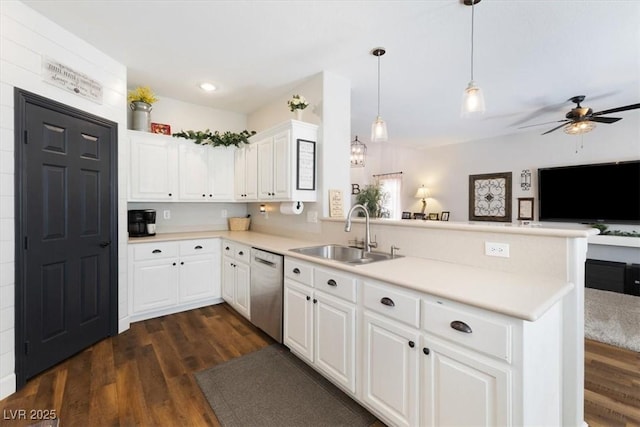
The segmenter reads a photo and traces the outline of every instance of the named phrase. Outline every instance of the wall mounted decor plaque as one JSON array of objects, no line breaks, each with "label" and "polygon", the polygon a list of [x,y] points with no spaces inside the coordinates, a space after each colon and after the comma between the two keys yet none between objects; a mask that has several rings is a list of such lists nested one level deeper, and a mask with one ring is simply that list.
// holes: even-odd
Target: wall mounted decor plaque
[{"label": "wall mounted decor plaque", "polygon": [[508,222],[512,221],[511,213],[512,175],[511,171],[510,172],[497,173],[474,175],[469,175],[469,220],[474,221],[487,221]]}]

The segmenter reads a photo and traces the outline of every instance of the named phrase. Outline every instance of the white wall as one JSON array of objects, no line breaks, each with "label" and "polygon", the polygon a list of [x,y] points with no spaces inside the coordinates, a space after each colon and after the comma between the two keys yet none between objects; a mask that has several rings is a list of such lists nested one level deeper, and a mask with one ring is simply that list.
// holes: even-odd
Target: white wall
[{"label": "white wall", "polygon": [[[2,0],[0,4],[0,109],[0,339],[0,400],[15,390],[14,325],[15,302],[14,249],[14,110],[13,89],[18,87],[118,123],[118,138],[121,142],[126,135],[126,70],[124,66],[19,2]],[[104,97],[102,105],[92,102],[43,82],[41,74],[41,59],[46,56],[58,61],[102,83]],[[126,169],[119,168],[119,252],[120,316],[126,316]],[[118,146],[118,162],[122,160],[124,151]]]},{"label": "white wall", "polygon": [[[513,175],[512,210],[514,222],[517,217],[517,197],[537,197],[537,168],[564,165],[640,159],[640,114],[634,110],[623,114],[624,119],[612,125],[601,124],[593,131],[583,136],[571,136],[559,131],[543,136],[540,130],[494,138],[419,150],[393,146],[393,142],[378,144],[369,143],[366,168],[352,168],[351,180],[357,183],[367,183],[372,174],[403,171],[403,209],[415,212],[420,209],[421,202],[413,197],[418,187],[424,183],[431,191],[431,198],[427,199],[427,212],[451,211],[450,221],[468,221],[468,175],[511,171]],[[523,169],[530,169],[532,173],[532,186],[530,191],[522,191],[520,187],[520,174]],[[594,194],[594,201],[600,196]]]}]

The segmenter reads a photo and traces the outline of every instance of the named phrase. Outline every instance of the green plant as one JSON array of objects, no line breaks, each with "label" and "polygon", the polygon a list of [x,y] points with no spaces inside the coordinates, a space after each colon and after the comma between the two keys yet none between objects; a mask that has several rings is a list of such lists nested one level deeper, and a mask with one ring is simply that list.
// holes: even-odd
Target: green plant
[{"label": "green plant", "polygon": [[591,224],[591,227],[596,228],[600,230],[600,235],[620,236],[623,237],[640,237],[640,233],[634,230],[632,231],[628,231],[614,230],[608,231],[608,225],[602,224]]},{"label": "green plant", "polygon": [[212,133],[207,129],[204,131],[196,131],[190,130],[177,132],[172,134],[173,137],[178,137],[193,140],[196,144],[205,145],[210,145],[214,147],[222,146],[227,147],[232,145],[238,147],[242,144],[249,144],[248,140],[251,136],[256,134],[256,132],[244,130],[238,133],[227,131],[223,133],[216,131]]},{"label": "green plant", "polygon": [[[383,207],[389,196],[382,188],[380,185],[367,185],[356,195],[356,202],[365,206],[369,212],[370,216],[374,218],[381,218],[389,216],[389,211]],[[365,216],[360,210],[358,214],[360,216]]]},{"label": "green plant", "polygon": [[159,100],[148,86],[144,86],[142,87],[138,87],[133,90],[128,92],[127,99],[129,103],[136,102],[144,102],[149,104],[153,104]]}]

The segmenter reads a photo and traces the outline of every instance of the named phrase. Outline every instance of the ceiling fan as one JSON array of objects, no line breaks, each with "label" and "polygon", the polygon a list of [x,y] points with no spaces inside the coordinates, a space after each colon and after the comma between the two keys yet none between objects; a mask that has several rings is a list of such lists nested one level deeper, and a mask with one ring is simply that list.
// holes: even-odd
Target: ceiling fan
[{"label": "ceiling fan", "polygon": [[615,123],[623,118],[617,117],[602,117],[603,115],[640,108],[640,103],[595,112],[590,108],[582,107],[581,102],[585,99],[584,94],[567,99],[577,105],[565,115],[566,119],[521,127],[523,128],[551,123],[563,123],[541,134],[542,136],[564,127],[565,133],[571,134],[583,134],[588,132],[595,128],[595,123],[604,123],[608,124]]}]

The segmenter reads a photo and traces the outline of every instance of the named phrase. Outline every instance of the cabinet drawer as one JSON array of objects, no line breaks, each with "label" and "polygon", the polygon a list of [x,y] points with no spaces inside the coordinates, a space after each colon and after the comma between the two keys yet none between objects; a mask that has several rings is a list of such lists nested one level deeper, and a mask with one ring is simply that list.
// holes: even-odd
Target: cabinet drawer
[{"label": "cabinet drawer", "polygon": [[236,245],[235,243],[227,240],[223,240],[222,243],[222,255],[234,258]]},{"label": "cabinet drawer", "polygon": [[301,261],[287,257],[285,257],[285,262],[284,266],[285,276],[294,280],[298,282],[309,286],[313,286],[313,266],[302,261]]},{"label": "cabinet drawer", "polygon": [[353,277],[337,273],[332,270],[327,270],[315,267],[313,277],[313,286],[317,289],[332,295],[334,295],[352,302],[356,302],[356,289],[355,278]]},{"label": "cabinet drawer", "polygon": [[236,260],[239,261],[249,264],[250,263],[251,255],[251,247],[235,243],[235,250],[234,255]]},{"label": "cabinet drawer", "polygon": [[181,241],[180,243],[179,252],[181,256],[193,255],[210,254],[215,252],[216,248],[219,244],[219,239],[206,239],[204,240],[195,240]]},{"label": "cabinet drawer", "polygon": [[419,297],[399,290],[389,285],[370,282],[366,281],[363,286],[364,306],[366,308],[417,328],[419,327],[419,318],[420,302]]},{"label": "cabinet drawer", "polygon": [[138,261],[165,258],[174,257],[178,257],[178,243],[174,242],[159,242],[157,243],[133,244],[134,260]]},{"label": "cabinet drawer", "polygon": [[452,341],[511,363],[511,355],[512,325],[506,321],[488,313],[484,313],[471,307],[466,307],[446,301],[434,299],[423,299],[422,303],[423,313],[423,322],[422,329]]}]

